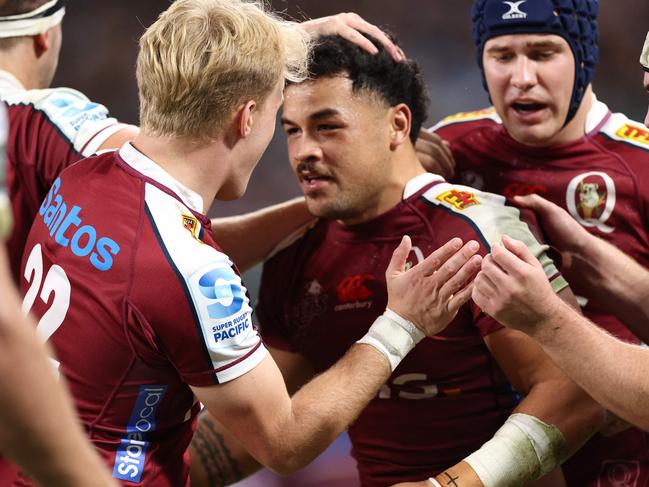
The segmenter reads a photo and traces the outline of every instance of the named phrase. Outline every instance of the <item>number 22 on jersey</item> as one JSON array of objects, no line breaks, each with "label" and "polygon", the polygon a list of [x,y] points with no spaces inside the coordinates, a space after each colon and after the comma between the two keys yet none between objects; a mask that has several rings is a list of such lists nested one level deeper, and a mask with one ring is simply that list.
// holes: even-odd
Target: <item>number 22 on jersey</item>
[{"label": "number 22 on jersey", "polygon": [[29,286],[22,304],[22,310],[25,315],[31,311],[38,297],[46,304],[50,304],[48,309],[44,312],[37,325],[36,332],[43,342],[47,341],[56,330],[60,327],[64,320],[70,304],[71,287],[67,276],[63,268],[57,265],[53,265],[45,272],[41,244],[36,244],[30,253],[25,265],[24,276]]}]

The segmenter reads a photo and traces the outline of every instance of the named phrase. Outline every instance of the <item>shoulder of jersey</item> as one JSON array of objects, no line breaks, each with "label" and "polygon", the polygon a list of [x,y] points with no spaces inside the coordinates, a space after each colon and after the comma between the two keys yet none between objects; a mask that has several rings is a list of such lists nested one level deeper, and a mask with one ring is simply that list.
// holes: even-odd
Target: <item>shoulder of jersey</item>
[{"label": "shoulder of jersey", "polygon": [[102,120],[108,116],[108,110],[102,105],[91,101],[82,93],[76,90],[68,88],[52,88],[39,90],[23,90],[9,91],[2,94],[2,98],[9,107],[20,105],[30,105],[36,110],[42,112],[65,133],[68,138],[73,139],[76,132],[83,123],[88,120]]},{"label": "shoulder of jersey", "polygon": [[502,122],[494,107],[489,107],[481,110],[466,112],[461,112],[448,116],[443,119],[430,129],[432,132],[442,128],[457,124],[479,121],[490,121],[501,125]]},{"label": "shoulder of jersey", "polygon": [[196,264],[208,263],[212,261],[229,261],[228,256],[222,252],[200,240],[201,232],[204,231],[200,222],[184,204],[156,187],[147,183],[145,198],[152,222],[167,252],[182,273],[185,274],[194,268]]},{"label": "shoulder of jersey", "polygon": [[638,122],[630,119],[625,115],[621,113],[614,113],[598,132],[613,140],[626,143],[639,148],[649,151],[649,128]]}]

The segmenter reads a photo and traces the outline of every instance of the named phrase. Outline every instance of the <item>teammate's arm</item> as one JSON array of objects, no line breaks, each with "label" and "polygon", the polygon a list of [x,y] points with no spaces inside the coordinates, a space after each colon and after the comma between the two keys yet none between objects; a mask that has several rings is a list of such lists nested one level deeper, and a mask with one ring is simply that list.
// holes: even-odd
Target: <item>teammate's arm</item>
[{"label": "teammate's arm", "polygon": [[238,267],[243,271],[264,260],[286,239],[313,220],[315,218],[308,212],[303,196],[279,204],[273,205],[263,209],[242,215],[212,219],[212,228],[213,238]]},{"label": "teammate's arm", "polygon": [[624,322],[643,342],[649,343],[649,271],[619,249],[589,233],[563,209],[551,202],[537,195],[514,198],[517,203],[531,209],[537,214],[545,232],[562,253],[565,265],[562,271],[575,290],[595,299]]},{"label": "teammate's arm", "polygon": [[140,131],[139,127],[132,125],[123,125],[123,128],[111,135],[104,141],[99,146],[98,150],[115,149],[119,149],[123,144],[132,140],[136,138]]},{"label": "teammate's arm", "polygon": [[[198,425],[190,446],[190,478],[192,487],[211,487],[215,485],[228,485],[251,475],[263,467],[260,463],[256,461],[233,435],[205,409],[200,415]],[[303,355],[269,347],[269,351],[282,374],[288,394],[292,396],[301,386],[307,383],[314,377],[315,373],[310,363]]]},{"label": "teammate's arm", "polygon": [[[403,357],[425,334],[433,335],[445,327],[468,297],[471,287],[469,283],[481,259],[475,255],[479,247],[476,242],[470,242],[460,249],[460,239],[454,239],[409,270],[403,271],[411,245],[408,237],[404,239],[394,254],[386,274],[388,293],[388,308],[398,315],[387,314],[377,319],[366,335],[345,354],[336,364],[304,386],[290,399],[280,372],[272,358],[267,356],[255,369],[232,381],[218,386],[192,388],[198,398],[218,421],[226,427],[259,462],[280,473],[289,473],[305,466],[329,445],[356,417],[377,392]],[[410,324],[403,322],[404,317]]]},{"label": "teammate's arm", "polygon": [[[505,248],[497,249],[493,256],[496,265],[485,267],[477,279],[473,296],[475,301],[487,312],[508,327],[518,328],[536,340],[558,365],[600,403],[615,414],[644,429],[649,429],[649,420],[646,405],[649,400],[649,381],[646,371],[649,366],[649,354],[645,348],[621,342],[597,327],[554,296],[542,278],[537,264],[521,243],[510,239],[503,239]],[[493,294],[491,284],[496,280],[500,286],[498,293]]]}]

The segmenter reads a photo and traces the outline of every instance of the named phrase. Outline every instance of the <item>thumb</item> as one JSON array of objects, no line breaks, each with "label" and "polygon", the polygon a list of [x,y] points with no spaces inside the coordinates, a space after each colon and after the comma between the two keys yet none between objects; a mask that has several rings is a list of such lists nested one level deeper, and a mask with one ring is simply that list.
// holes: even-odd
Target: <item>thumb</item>
[{"label": "thumb", "polygon": [[556,205],[553,203],[536,194],[532,194],[524,196],[515,196],[513,199],[516,203],[523,207],[534,211],[542,216],[548,216],[553,210]]},{"label": "thumb", "polygon": [[518,240],[512,238],[507,235],[503,235],[502,240],[504,247],[520,259],[527,263],[531,265],[538,265],[538,261],[526,245],[522,242]]},{"label": "thumb", "polygon": [[406,262],[406,261],[411,249],[411,241],[410,236],[404,235],[398,247],[394,251],[390,261],[386,270],[386,278],[397,275],[403,272]]}]

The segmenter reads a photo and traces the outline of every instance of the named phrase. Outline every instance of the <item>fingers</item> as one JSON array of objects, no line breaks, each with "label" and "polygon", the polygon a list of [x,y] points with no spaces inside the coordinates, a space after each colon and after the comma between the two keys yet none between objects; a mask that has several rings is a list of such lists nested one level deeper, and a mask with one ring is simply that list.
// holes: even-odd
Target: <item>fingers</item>
[{"label": "fingers", "polygon": [[[435,259],[442,264],[437,264],[436,269],[432,266],[421,269],[425,275],[432,275],[435,271],[437,283],[447,282],[460,271],[460,270],[478,251],[481,248],[477,242],[472,240],[466,243],[462,248],[445,258],[441,256],[435,256]],[[444,248],[444,246],[430,256],[419,265],[423,264],[436,253]],[[447,255],[445,250],[444,255]]]},{"label": "fingers", "polygon": [[[540,267],[540,263],[523,242],[514,239],[504,234],[502,238],[503,245],[494,245],[491,250],[490,256],[498,267],[505,273],[517,277],[522,276],[526,271],[528,265],[534,267]],[[492,271],[489,268],[488,272]]]},{"label": "fingers", "polygon": [[437,271],[443,264],[461,249],[463,243],[461,239],[456,237],[450,240],[444,245],[437,249],[422,261],[412,268],[416,272],[421,272],[426,276],[431,275]]},{"label": "fingers", "polygon": [[[447,281],[443,283],[439,293],[440,298],[451,301],[454,296],[466,290],[480,270],[480,265],[482,262],[482,256],[478,255],[474,255]],[[469,291],[467,298],[471,297],[471,293]]]},{"label": "fingers", "polygon": [[410,236],[404,235],[400,243],[394,251],[390,261],[386,270],[386,280],[390,280],[390,278],[403,272],[409,254],[412,246]]},{"label": "fingers", "polygon": [[[497,292],[497,287],[488,275],[484,271],[480,271],[476,277],[472,285],[473,288],[471,296],[476,305],[484,311],[488,313],[488,307],[493,302],[493,298]],[[483,261],[483,268],[484,268],[486,257]]]},{"label": "fingers", "polygon": [[532,195],[520,196],[515,196],[513,199],[517,204],[523,207],[528,208],[544,216],[549,215],[559,209],[559,207],[553,203],[536,194],[530,194]]},{"label": "fingers", "polygon": [[[389,52],[395,61],[401,61],[405,59],[403,51],[394,44],[381,29],[366,21],[359,15],[355,13],[347,13],[345,18],[349,27],[358,32],[368,34],[375,38],[379,42],[383,45],[385,49]],[[368,43],[372,46],[373,50],[367,48],[359,42],[355,42],[360,46],[372,53],[376,53],[377,51],[375,47],[370,41],[366,39]],[[346,36],[341,33],[344,38]]]}]

